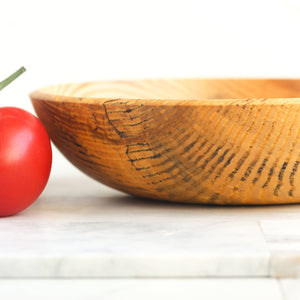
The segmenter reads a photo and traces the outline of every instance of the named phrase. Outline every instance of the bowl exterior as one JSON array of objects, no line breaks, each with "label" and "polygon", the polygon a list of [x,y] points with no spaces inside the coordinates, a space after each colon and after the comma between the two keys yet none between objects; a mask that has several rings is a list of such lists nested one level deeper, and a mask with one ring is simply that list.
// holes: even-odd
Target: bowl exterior
[{"label": "bowl exterior", "polygon": [[92,102],[81,100],[73,101],[51,101],[32,96],[32,102],[38,116],[45,126],[52,140],[69,161],[89,176],[107,185],[130,194],[155,199],[192,203],[227,204],[234,205],[291,203],[300,202],[300,172],[298,172],[300,161],[300,104],[273,103],[262,100],[245,100],[197,105],[182,101],[173,104],[157,101],[112,99]]}]

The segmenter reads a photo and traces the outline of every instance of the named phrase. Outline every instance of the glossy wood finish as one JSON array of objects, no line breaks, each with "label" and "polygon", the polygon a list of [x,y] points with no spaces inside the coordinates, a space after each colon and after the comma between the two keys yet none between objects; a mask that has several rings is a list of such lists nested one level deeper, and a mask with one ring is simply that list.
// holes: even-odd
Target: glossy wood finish
[{"label": "glossy wood finish", "polygon": [[121,81],[62,85],[42,89],[31,94],[31,99],[37,114],[45,126],[53,142],[72,163],[88,175],[99,181],[112,187],[131,194],[156,199],[181,202],[223,204],[268,204],[300,202],[300,80],[147,80],[143,81]]}]

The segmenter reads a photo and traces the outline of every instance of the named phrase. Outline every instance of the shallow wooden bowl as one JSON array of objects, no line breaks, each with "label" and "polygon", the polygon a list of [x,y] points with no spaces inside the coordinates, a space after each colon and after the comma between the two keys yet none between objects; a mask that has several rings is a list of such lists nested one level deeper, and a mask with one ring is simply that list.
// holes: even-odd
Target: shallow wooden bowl
[{"label": "shallow wooden bowl", "polygon": [[45,88],[31,94],[32,102],[38,116],[45,126],[53,142],[74,165],[91,177],[111,187],[134,195],[156,199],[181,202],[223,204],[268,204],[300,202],[300,80],[146,80],[144,81],[121,81],[62,85]]}]

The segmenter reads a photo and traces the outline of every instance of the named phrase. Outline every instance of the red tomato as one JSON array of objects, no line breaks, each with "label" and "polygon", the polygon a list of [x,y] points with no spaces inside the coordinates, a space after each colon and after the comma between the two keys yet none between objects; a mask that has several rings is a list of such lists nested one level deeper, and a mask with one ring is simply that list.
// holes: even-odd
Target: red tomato
[{"label": "red tomato", "polygon": [[44,189],[48,180],[50,173],[52,161],[52,153],[50,140],[46,131],[40,120],[30,113],[24,110],[13,107],[2,107],[0,110],[0,216],[7,216],[15,214],[25,209],[35,201]]}]

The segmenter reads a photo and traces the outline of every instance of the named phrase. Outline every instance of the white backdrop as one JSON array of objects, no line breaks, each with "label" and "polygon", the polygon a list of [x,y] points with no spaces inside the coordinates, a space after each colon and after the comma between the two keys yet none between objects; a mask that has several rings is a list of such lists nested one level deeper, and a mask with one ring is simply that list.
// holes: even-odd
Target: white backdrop
[{"label": "white backdrop", "polygon": [[[139,0],[75,1],[53,0],[49,1],[35,0],[0,0],[0,77],[4,78],[23,65],[29,70],[13,84],[0,93],[1,106],[18,106],[33,112],[28,96],[31,91],[46,85],[68,82],[108,79],[183,77],[300,77],[300,0],[191,0],[175,1],[153,0],[145,1]],[[77,172],[55,149],[52,177]]]}]

